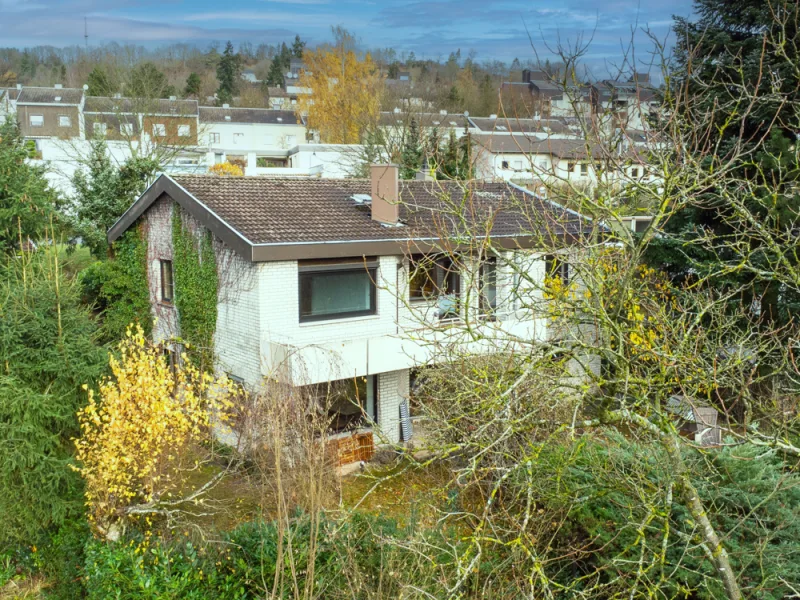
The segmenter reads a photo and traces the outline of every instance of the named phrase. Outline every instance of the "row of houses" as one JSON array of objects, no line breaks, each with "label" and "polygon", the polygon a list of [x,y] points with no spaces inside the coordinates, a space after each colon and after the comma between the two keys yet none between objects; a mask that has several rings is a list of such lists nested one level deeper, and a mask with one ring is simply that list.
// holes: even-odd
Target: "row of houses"
[{"label": "row of houses", "polygon": [[[22,134],[31,145],[32,159],[47,165],[52,184],[69,193],[73,174],[88,154],[91,139],[105,138],[112,158],[121,164],[134,153],[145,154],[157,152],[166,173],[204,173],[214,164],[229,162],[240,165],[246,175],[344,178],[362,170],[366,154],[364,146],[320,144],[302,116],[288,110],[201,105],[195,100],[173,98],[144,100],[121,97],[95,97],[78,88],[18,87],[0,91],[0,111],[15,114]],[[474,152],[475,173],[479,178],[524,183],[567,178],[592,185],[601,179],[647,181],[653,177],[642,154],[631,150],[648,144],[646,130],[618,129],[614,152],[626,154],[625,160],[599,166],[608,155],[599,145],[589,146],[586,142],[586,122],[575,116],[517,118],[503,115],[473,116],[467,113],[429,112],[396,109],[380,113],[378,125],[395,147],[384,159],[390,159],[414,125],[422,136],[431,136],[435,130],[440,140],[469,136]]]},{"label": "row of houses", "polygon": [[611,128],[642,130],[646,128],[648,120],[658,106],[656,90],[652,85],[648,74],[634,73],[628,80],[606,79],[592,84],[554,77],[544,72],[524,69],[521,82],[503,82],[501,90],[509,106],[522,110],[533,107],[540,109],[542,113],[551,117],[571,117],[594,118],[607,121]]}]

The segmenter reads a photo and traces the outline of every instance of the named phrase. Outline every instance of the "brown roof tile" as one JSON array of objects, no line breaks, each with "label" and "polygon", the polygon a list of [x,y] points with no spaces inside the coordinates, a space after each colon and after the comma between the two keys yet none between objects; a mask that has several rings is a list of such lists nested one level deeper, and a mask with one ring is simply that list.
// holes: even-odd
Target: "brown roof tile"
[{"label": "brown roof tile", "polygon": [[404,240],[437,237],[444,233],[450,236],[466,232],[451,217],[453,207],[467,214],[470,225],[480,232],[491,221],[491,236],[525,236],[547,224],[549,231],[574,234],[582,228],[582,219],[574,213],[506,183],[423,181],[401,181],[400,187],[402,227],[386,227],[372,219],[369,206],[359,205],[353,198],[354,194],[370,194],[369,180],[293,179],[247,177],[222,177],[203,175],[173,175],[172,179],[253,244],[290,244],[322,242]]}]

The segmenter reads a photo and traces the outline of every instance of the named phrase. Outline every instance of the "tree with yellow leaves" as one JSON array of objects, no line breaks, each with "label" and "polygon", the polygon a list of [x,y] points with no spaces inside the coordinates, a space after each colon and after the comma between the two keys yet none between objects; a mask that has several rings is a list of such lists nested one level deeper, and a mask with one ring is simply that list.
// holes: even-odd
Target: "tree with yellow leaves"
[{"label": "tree with yellow leaves", "polygon": [[229,162],[217,163],[208,168],[209,173],[219,176],[238,177],[244,176],[243,170],[240,166]]},{"label": "tree with yellow leaves", "polygon": [[334,28],[335,43],[334,47],[321,47],[313,51],[305,51],[303,56],[305,65],[298,82],[299,87],[308,89],[311,93],[301,95],[298,99],[296,111],[299,116],[307,116],[308,127],[318,131],[322,141],[327,143],[342,144],[360,143],[366,130],[377,121],[382,90],[382,79],[368,52],[361,60],[354,50],[353,38],[342,28]]},{"label": "tree with yellow leaves", "polygon": [[230,407],[231,388],[227,378],[218,379],[199,371],[186,360],[172,366],[160,347],[147,340],[140,326],[128,327],[126,338],[119,344],[117,357],[113,353],[109,359],[112,375],[100,383],[98,395],[88,389],[88,405],[78,413],[82,436],[76,440],[78,469],[86,483],[86,497],[90,521],[98,533],[110,538],[116,537],[130,520],[140,516],[156,515],[172,518],[202,503],[202,498],[226,473],[222,470],[195,489],[186,491],[184,477],[188,469],[195,469],[200,465],[202,453],[194,449],[210,438],[214,418],[225,419]]}]

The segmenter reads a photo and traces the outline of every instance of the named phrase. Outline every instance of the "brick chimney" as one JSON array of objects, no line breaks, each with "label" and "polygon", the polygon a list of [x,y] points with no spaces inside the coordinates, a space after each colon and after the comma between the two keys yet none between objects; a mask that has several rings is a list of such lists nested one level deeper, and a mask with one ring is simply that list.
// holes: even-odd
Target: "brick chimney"
[{"label": "brick chimney", "polygon": [[384,164],[382,165],[371,165],[370,169],[371,181],[371,203],[372,219],[388,225],[397,225],[399,221],[399,213],[400,209],[398,188],[399,170],[398,166],[393,164]]}]

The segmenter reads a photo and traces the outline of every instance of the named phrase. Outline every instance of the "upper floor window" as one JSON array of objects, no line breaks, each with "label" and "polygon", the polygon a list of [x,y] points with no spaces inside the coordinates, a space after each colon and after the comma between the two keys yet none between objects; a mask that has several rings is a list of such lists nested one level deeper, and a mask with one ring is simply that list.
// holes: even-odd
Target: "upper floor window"
[{"label": "upper floor window", "polygon": [[580,172],[581,176],[587,176],[588,174],[588,164],[586,163],[581,163],[580,166]]},{"label": "upper floor window", "polygon": [[190,125],[186,124],[183,124],[178,126],[178,130],[177,130],[179,138],[180,137],[188,137],[192,134],[191,133]]},{"label": "upper floor window", "polygon": [[93,132],[95,136],[105,136],[107,131],[107,124],[103,122],[93,122]]},{"label": "upper floor window", "polygon": [[160,260],[161,300],[164,303],[171,304],[174,299],[174,283],[173,276],[172,261],[168,260]]},{"label": "upper floor window", "polygon": [[305,322],[376,314],[376,290],[377,260],[373,257],[365,261],[361,259],[305,261],[299,262],[299,321]]},{"label": "upper floor window", "polygon": [[71,119],[69,115],[59,115],[58,118],[58,123],[59,127],[70,127],[71,125]]},{"label": "upper floor window", "polygon": [[133,136],[134,130],[133,123],[120,123],[120,133],[125,136]]},{"label": "upper floor window", "polygon": [[29,115],[29,123],[30,127],[43,127],[44,123],[44,119],[43,115]]},{"label": "upper floor window", "polygon": [[155,123],[152,127],[153,136],[158,137],[162,137],[166,136],[166,128],[165,124],[161,123]]},{"label": "upper floor window", "polygon": [[209,143],[212,144],[216,144],[220,143],[220,133],[216,132],[213,132],[209,134]]},{"label": "upper floor window", "polygon": [[453,318],[458,316],[460,305],[460,274],[459,267],[455,258],[448,256],[437,256],[413,255],[410,260],[409,296],[411,300],[416,300],[436,298],[440,318]]},{"label": "upper floor window", "polygon": [[632,169],[631,167],[631,177],[636,178],[640,177],[639,176],[639,170],[637,167],[633,167]]},{"label": "upper floor window", "polygon": [[509,162],[505,160],[501,162],[501,168],[506,169],[510,168],[509,167]]}]

